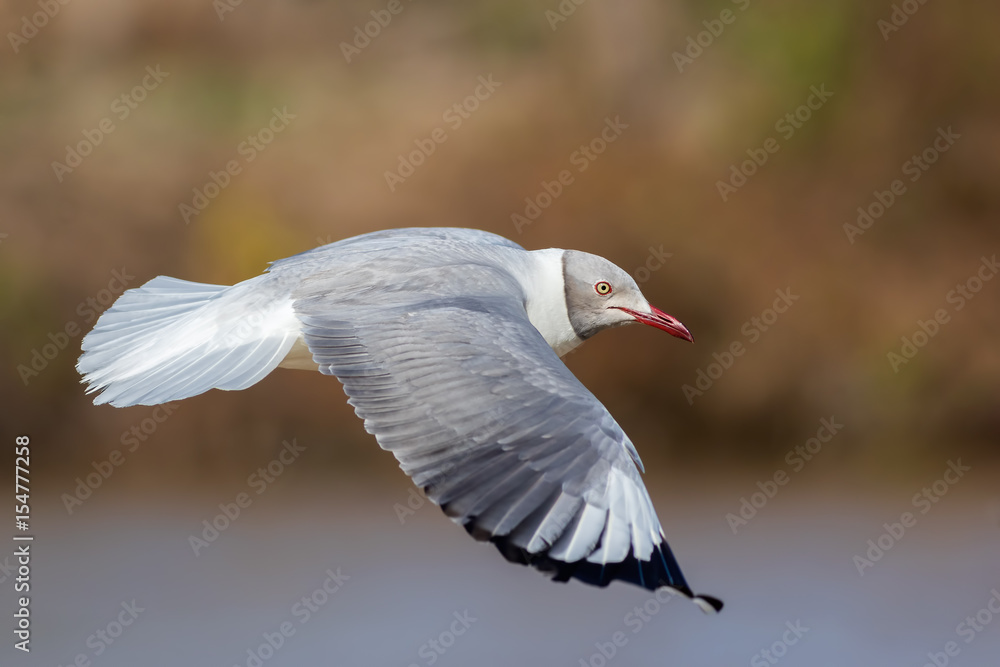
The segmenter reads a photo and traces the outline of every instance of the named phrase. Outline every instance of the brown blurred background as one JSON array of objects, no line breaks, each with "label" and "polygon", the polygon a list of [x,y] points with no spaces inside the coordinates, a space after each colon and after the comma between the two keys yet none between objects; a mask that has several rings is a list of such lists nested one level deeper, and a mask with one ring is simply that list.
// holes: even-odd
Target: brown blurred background
[{"label": "brown blurred background", "polygon": [[[652,475],[709,482],[747,475],[750,484],[720,491],[716,524],[759,475],[784,466],[785,454],[815,433],[821,418],[835,417],[845,427],[817,466],[841,492],[856,480],[923,479],[957,455],[974,462],[989,490],[1000,437],[1000,280],[989,281],[958,311],[954,295],[1000,248],[1000,39],[1000,6],[991,1],[905,3],[913,16],[887,2],[653,2],[404,1],[366,44],[357,34],[387,12],[387,3],[72,0],[32,34],[40,4],[18,0],[1,5],[5,39],[0,60],[0,343],[3,442],[22,432],[31,434],[38,494],[67,522],[60,496],[153,414],[151,408],[93,407],[74,368],[81,337],[125,276],[129,288],[161,274],[202,282],[230,284],[256,275],[274,260],[359,233],[401,226],[467,226],[497,232],[531,249],[557,246],[600,253],[636,275],[650,301],[685,322],[697,339],[693,347],[639,326],[605,333],[565,360],[630,434]],[[287,437],[310,443],[307,474],[395,489],[389,498],[406,498],[407,482],[355,419],[337,382],[321,375],[281,369],[246,392],[214,392],[183,402],[108,482],[111,503],[146,502],[146,485],[177,487],[223,488],[272,458]],[[439,127],[448,139],[391,190],[385,177]],[[738,340],[747,351],[691,402],[683,390]],[[910,361],[894,370],[889,360],[941,308],[949,318]],[[906,189],[861,236],[845,231],[897,178]],[[717,185],[770,141],[779,148],[724,200]],[[565,169],[574,179],[529,225],[513,221]],[[786,288],[800,298],[757,338],[749,328]],[[240,169],[200,212],[183,211],[232,160]],[[950,130],[960,136],[913,182],[913,159]],[[628,126],[591,162],[576,152],[599,136],[608,118]],[[268,126],[277,108],[294,116],[262,151],[242,143]],[[89,135],[101,141],[69,171],[71,155]],[[481,77],[501,84],[484,99],[472,100]],[[827,101],[804,108],[816,89],[833,93]],[[969,496],[979,513],[996,491]]]},{"label": "brown blurred background", "polygon": [[[848,426],[839,449],[860,466],[934,457],[957,441],[994,453],[998,436],[997,283],[990,283],[896,374],[886,358],[945,302],[946,295],[997,250],[1000,161],[1000,45],[989,36],[1000,10],[988,1],[926,6],[885,42],[876,21],[889,19],[892,7],[853,2],[741,5],[668,2],[590,3],[550,29],[545,7],[520,2],[410,3],[347,64],[342,49],[382,6],[316,2],[275,2],[218,12],[205,2],[103,2],[69,4],[5,61],[0,112],[2,241],[3,394],[7,411],[47,442],[44,464],[65,465],[97,455],[143,412],[90,407],[73,368],[80,335],[36,376],[16,372],[71,320],[88,329],[76,306],[109,286],[113,269],[126,268],[132,288],[161,273],[202,282],[232,283],[258,274],[270,261],[351,235],[396,226],[471,226],[508,236],[528,248],[567,247],[602,253],[628,270],[643,266],[654,247],[672,255],[642,286],[652,302],[683,320],[697,337],[694,347],[631,328],[600,337],[567,361],[626,426],[648,458],[733,460],[781,457],[786,439],[831,413]],[[321,378],[281,372],[239,397],[207,396],[183,406],[191,432],[156,455],[181,467],[244,454],[247,442],[272,443],[276,423],[334,438],[367,440],[347,415],[338,386]],[[733,341],[750,342],[740,329],[787,287],[801,298],[692,406],[681,391]],[[899,177],[908,191],[852,245],[843,227]],[[384,176],[437,127],[449,137],[392,193]],[[724,203],[716,186],[772,136],[781,148]],[[565,168],[575,180],[533,223],[516,228],[512,218]],[[961,138],[913,184],[900,168],[950,126]],[[617,116],[629,128],[580,174],[570,156]],[[673,56],[729,6],[735,19],[680,73]],[[187,225],[180,209],[234,158],[242,169]],[[275,107],[296,116],[249,164],[237,146],[266,126]],[[812,85],[833,94],[787,141],[774,123],[806,102]],[[70,174],[52,166],[108,117],[114,128]],[[455,128],[442,115],[491,75],[501,85]],[[169,74],[132,109],[114,101],[142,82],[148,66]],[[16,31],[34,3],[6,3],[6,22]],[[232,451],[205,451],[204,429],[217,433],[214,446]],[[351,447],[359,459],[377,454],[371,446]]]}]

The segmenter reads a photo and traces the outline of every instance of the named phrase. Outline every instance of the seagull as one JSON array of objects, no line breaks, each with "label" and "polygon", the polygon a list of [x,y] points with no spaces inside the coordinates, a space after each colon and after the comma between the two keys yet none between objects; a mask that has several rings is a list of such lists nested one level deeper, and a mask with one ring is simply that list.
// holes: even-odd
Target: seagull
[{"label": "seagull", "polygon": [[692,599],[705,613],[719,612],[723,603],[712,596],[693,594],[668,544],[642,479],[643,466],[635,447],[604,406],[559,359],[601,330],[639,322],[693,343],[693,336],[679,320],[650,305],[628,273],[602,257],[574,250],[548,249],[529,251],[504,237],[478,230],[458,228],[409,228],[380,231],[342,240],[272,263],[265,273],[232,286],[211,285],[160,276],[122,294],[85,337],[77,367],[97,405],[154,405],[192,397],[212,389],[243,390],[279,367],[312,370],[338,378],[365,428],[436,505],[477,540],[492,542],[507,561],[532,566],[560,583],[573,579],[605,588],[614,579],[655,591],[664,588]]}]

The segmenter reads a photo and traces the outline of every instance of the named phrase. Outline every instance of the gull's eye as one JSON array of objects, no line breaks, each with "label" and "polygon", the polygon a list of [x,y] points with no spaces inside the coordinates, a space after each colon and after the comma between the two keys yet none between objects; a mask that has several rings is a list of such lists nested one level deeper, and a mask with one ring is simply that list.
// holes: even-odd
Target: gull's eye
[{"label": "gull's eye", "polygon": [[599,281],[594,286],[595,290],[598,294],[602,296],[606,296],[612,293],[612,288],[611,284],[606,281]]}]

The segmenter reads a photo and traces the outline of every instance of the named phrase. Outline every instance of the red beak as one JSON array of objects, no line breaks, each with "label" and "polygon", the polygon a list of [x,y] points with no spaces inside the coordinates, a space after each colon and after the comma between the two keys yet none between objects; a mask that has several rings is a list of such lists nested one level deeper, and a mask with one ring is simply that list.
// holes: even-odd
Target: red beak
[{"label": "red beak", "polygon": [[665,331],[676,337],[680,338],[693,343],[693,337],[689,331],[680,321],[668,314],[650,305],[651,313],[647,314],[627,308],[619,307],[618,308],[634,317],[637,321]]}]

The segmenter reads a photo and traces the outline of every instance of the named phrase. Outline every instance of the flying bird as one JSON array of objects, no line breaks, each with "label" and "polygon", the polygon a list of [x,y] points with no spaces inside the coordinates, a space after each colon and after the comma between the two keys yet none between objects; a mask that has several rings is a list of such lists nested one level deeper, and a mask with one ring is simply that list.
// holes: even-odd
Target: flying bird
[{"label": "flying bird", "polygon": [[653,591],[665,586],[690,598],[707,613],[722,609],[720,599],[692,593],[666,540],[639,471],[644,469],[634,445],[602,404],[573,375],[559,358],[603,329],[639,322],[692,342],[692,335],[681,322],[649,304],[630,275],[602,257],[574,250],[552,249],[529,251],[503,237],[478,230],[454,228],[413,228],[381,231],[342,240],[272,263],[266,273],[231,286],[202,284],[161,276],[122,294],[85,337],[77,367],[98,405],[154,405],[195,396],[211,389],[240,390],[252,386],[278,367],[315,370],[338,378],[366,429],[436,505],[477,540],[492,542],[508,561],[533,566],[557,581],[577,580],[602,587],[618,579]]}]

